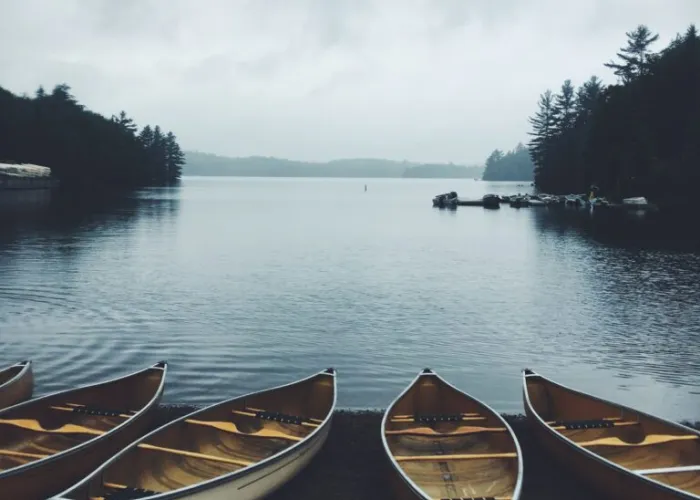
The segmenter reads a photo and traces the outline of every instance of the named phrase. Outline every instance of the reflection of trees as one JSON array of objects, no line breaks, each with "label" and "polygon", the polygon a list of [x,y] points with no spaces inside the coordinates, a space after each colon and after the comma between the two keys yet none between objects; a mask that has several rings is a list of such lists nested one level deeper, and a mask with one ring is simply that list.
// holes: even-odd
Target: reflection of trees
[{"label": "reflection of trees", "polygon": [[145,218],[165,222],[176,217],[179,210],[179,187],[150,189],[128,196],[106,195],[102,193],[94,196],[82,194],[78,196],[73,192],[51,191],[0,192],[0,256],[4,246],[38,238],[62,252],[69,254],[82,246],[75,244],[80,238],[80,233],[98,232],[108,229],[112,230],[116,229],[121,233],[127,235],[131,226]]},{"label": "reflection of trees", "polygon": [[696,221],[662,213],[639,213],[620,210],[558,208],[533,210],[532,220],[536,229],[540,232],[551,232],[561,235],[573,233],[607,245],[632,249],[650,249],[691,251],[700,250],[700,234],[694,228]]},{"label": "reflection of trees", "polygon": [[[688,228],[660,216],[638,217],[632,214],[609,212],[590,213],[585,210],[544,209],[531,212],[535,231],[548,238],[537,238],[541,245],[558,248],[557,257],[563,252],[570,263],[565,272],[574,273],[579,278],[576,290],[566,290],[577,296],[582,309],[570,313],[594,315],[584,320],[581,331],[569,332],[570,339],[561,338],[561,345],[567,345],[589,364],[613,371],[618,377],[649,376],[663,383],[700,387],[700,275],[700,257],[697,253],[670,251],[680,248],[699,248]],[[552,242],[552,234],[560,241]]]}]

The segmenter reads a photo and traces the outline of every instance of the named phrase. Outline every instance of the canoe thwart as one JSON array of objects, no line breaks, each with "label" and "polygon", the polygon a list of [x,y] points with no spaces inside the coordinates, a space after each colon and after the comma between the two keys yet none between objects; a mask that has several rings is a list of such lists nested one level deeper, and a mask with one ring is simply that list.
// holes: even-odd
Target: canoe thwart
[{"label": "canoe thwart", "polygon": [[618,422],[616,417],[615,419],[610,418],[610,419],[575,420],[559,420],[550,422],[546,422],[553,427],[565,430],[595,429],[604,428],[610,428],[625,425],[636,425],[640,422]]},{"label": "canoe thwart", "polygon": [[441,432],[429,427],[424,427],[396,430],[389,430],[385,431],[385,435],[412,435],[419,436],[442,437],[452,437],[463,436],[477,433],[500,432],[505,432],[508,430],[504,427],[491,428],[487,427],[477,427],[463,426],[449,432]]},{"label": "canoe thwart", "polygon": [[413,422],[429,424],[435,423],[450,422],[477,421],[480,420],[486,420],[486,417],[480,416],[472,416],[475,414],[448,414],[426,415],[421,415],[417,414],[412,416],[407,416],[395,417],[390,420],[394,423],[409,422]]},{"label": "canoe thwart", "polygon": [[241,415],[249,416],[265,420],[278,422],[288,424],[302,425],[305,426],[316,427],[320,426],[309,418],[300,416],[286,414],[279,412],[275,412],[263,410],[255,410],[247,408],[245,411],[239,410],[233,410],[233,413]]},{"label": "canoe thwart", "polygon": [[83,414],[101,416],[109,416],[129,418],[137,411],[130,410],[116,409],[103,408],[72,403],[65,403],[65,406],[71,407],[73,412]]},{"label": "canoe thwart", "polygon": [[[401,415],[393,415],[392,419],[413,419],[417,416],[416,415],[412,415],[405,414]],[[478,413],[461,413],[460,415],[463,417],[477,417],[482,416]]]},{"label": "canoe thwart", "polygon": [[133,415],[122,413],[118,413],[110,411],[101,410],[81,411],[83,409],[72,407],[54,406],[50,406],[51,409],[59,411],[70,412],[89,415],[98,416],[118,417],[123,418],[131,418]]},{"label": "canoe thwart", "polygon": [[[305,419],[305,421],[313,423],[319,423],[317,424],[323,423],[323,420],[321,419],[312,418],[308,417],[298,417]],[[246,407],[246,411],[255,412],[266,412],[266,410],[258,408],[248,407]]]},{"label": "canoe thwart", "polygon": [[509,453],[496,453],[474,454],[464,454],[442,455],[426,455],[404,456],[394,456],[395,460],[399,462],[416,461],[441,461],[454,460],[477,459],[515,458],[517,457],[517,453],[511,452]]}]

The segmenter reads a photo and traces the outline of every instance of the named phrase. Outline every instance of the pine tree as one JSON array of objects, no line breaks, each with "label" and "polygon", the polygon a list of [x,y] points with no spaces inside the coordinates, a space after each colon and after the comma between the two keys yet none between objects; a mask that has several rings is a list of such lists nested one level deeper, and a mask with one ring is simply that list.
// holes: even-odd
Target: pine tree
[{"label": "pine tree", "polygon": [[180,178],[182,169],[185,163],[185,156],[177,142],[176,137],[172,132],[168,132],[165,139],[166,149],[167,181],[171,182]]},{"label": "pine tree", "polygon": [[623,62],[619,63],[611,62],[603,64],[607,67],[615,70],[614,74],[618,76],[623,83],[628,83],[642,75],[647,74],[651,63],[656,60],[656,56],[650,52],[650,46],[659,39],[659,34],[653,34],[646,25],[639,25],[634,31],[625,33],[628,39],[627,46],[621,49],[617,54],[618,58]]}]

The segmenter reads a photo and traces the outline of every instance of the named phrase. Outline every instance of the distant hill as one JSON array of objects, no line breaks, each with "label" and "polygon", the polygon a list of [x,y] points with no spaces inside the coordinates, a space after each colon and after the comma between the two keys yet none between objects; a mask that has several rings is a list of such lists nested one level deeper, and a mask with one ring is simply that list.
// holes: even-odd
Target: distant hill
[{"label": "distant hill", "polygon": [[189,151],[185,153],[186,164],[183,169],[183,175],[219,176],[295,177],[334,177],[389,178],[411,177],[416,178],[450,178],[481,177],[484,168],[447,164],[422,164],[405,161],[401,162],[381,159],[342,159],[325,162],[307,162],[260,156],[237,158],[227,157],[193,151]]},{"label": "distant hill", "polygon": [[403,175],[406,178],[481,178],[485,168],[478,166],[468,166],[449,164],[423,164],[407,168]]}]

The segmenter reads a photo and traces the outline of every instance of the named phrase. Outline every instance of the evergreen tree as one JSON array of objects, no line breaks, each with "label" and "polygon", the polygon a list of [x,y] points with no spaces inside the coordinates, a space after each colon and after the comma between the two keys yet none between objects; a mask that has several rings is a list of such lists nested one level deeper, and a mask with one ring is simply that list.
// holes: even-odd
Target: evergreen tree
[{"label": "evergreen tree", "polygon": [[621,49],[617,54],[618,58],[621,59],[621,63],[609,62],[604,66],[614,69],[617,76],[621,79],[623,83],[628,83],[640,76],[647,73],[650,67],[650,63],[656,59],[649,49],[652,44],[658,40],[659,34],[652,34],[648,27],[644,25],[639,25],[634,31],[626,33],[628,39],[627,46]]},{"label": "evergreen tree", "polygon": [[146,127],[136,136],[137,127],[124,111],[110,119],[85,109],[75,98],[67,84],[58,84],[48,95],[42,86],[35,93],[35,98],[17,96],[0,87],[0,161],[34,163],[50,167],[54,176],[67,188],[93,190],[97,188],[108,189],[126,189],[176,180],[180,175],[180,169],[169,169],[167,146],[172,151],[180,151],[173,134],[170,145],[159,127]]}]

